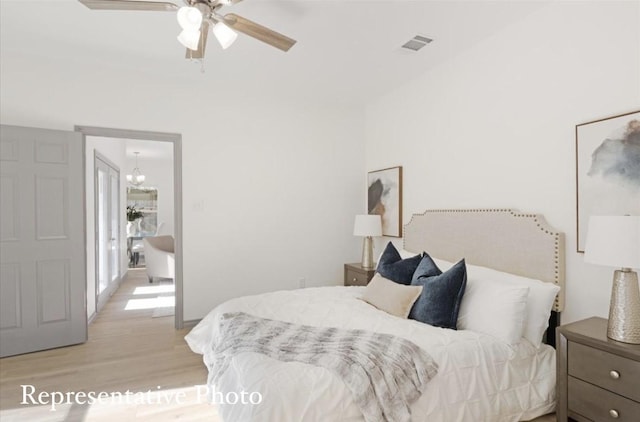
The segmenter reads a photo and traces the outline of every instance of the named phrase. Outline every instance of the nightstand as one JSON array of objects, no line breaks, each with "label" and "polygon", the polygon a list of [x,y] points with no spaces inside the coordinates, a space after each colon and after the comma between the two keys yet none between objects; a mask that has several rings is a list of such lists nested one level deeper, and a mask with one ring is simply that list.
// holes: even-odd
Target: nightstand
[{"label": "nightstand", "polygon": [[607,319],[595,317],[558,327],[557,332],[557,394],[558,400],[556,412],[558,422],[565,422],[570,418],[580,422],[593,421],[638,421],[640,417],[640,346],[618,342],[607,338]]},{"label": "nightstand", "polygon": [[366,286],[374,275],[375,273],[375,269],[364,269],[360,263],[352,263],[348,264],[344,264],[344,286]]}]

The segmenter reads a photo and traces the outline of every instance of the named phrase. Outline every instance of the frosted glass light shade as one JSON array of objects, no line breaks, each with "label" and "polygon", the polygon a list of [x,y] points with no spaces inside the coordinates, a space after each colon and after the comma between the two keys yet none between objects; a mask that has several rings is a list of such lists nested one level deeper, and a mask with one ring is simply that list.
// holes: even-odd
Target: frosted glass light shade
[{"label": "frosted glass light shade", "polygon": [[199,30],[201,26],[203,17],[202,13],[197,8],[193,7],[189,7],[185,6],[180,8],[177,13],[177,19],[179,24],[183,29],[188,30]]},{"label": "frosted glass light shade", "polygon": [[589,221],[584,258],[585,262],[600,265],[622,268],[640,268],[640,216],[592,216]]},{"label": "frosted glass light shade", "polygon": [[353,236],[382,236],[382,230],[381,219],[380,215],[356,215],[355,219]]},{"label": "frosted glass light shade", "polygon": [[133,174],[127,174],[126,177],[127,182],[133,185],[138,186],[139,186],[144,183],[145,179],[146,179],[145,175],[141,174],[140,175],[140,171],[138,168],[134,169]]},{"label": "frosted glass light shade", "polygon": [[213,26],[212,32],[224,50],[226,49],[234,43],[238,36],[238,34],[222,22],[218,22],[217,24]]},{"label": "frosted glass light shade", "polygon": [[197,50],[198,48],[199,41],[201,34],[201,30],[192,30],[184,29],[177,38],[180,43],[187,48],[193,50]]}]

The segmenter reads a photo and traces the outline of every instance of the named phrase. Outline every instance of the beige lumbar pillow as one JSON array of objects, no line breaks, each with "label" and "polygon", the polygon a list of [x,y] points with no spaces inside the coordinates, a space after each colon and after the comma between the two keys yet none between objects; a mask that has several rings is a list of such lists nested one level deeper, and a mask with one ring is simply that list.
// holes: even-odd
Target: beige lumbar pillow
[{"label": "beige lumbar pillow", "polygon": [[421,294],[423,286],[409,286],[400,284],[387,279],[376,273],[367,286],[362,299],[375,307],[392,315],[403,318],[407,318],[414,303]]}]

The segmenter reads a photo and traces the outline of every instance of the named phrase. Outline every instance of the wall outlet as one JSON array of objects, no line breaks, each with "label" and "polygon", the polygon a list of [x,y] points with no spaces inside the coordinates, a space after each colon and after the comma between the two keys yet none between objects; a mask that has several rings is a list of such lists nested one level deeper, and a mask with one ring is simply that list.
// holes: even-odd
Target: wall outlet
[{"label": "wall outlet", "polygon": [[303,277],[299,279],[299,288],[305,288],[306,286],[306,279],[307,278]]}]

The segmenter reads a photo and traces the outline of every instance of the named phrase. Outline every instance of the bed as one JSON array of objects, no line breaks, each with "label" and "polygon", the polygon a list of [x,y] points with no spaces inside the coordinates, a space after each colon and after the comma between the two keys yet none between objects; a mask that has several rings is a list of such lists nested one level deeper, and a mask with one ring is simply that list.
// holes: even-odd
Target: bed
[{"label": "bed", "polygon": [[[522,337],[533,317],[527,302],[516,341],[506,341],[500,328],[511,318],[499,318],[487,329],[445,329],[390,315],[361,300],[367,287],[322,287],[270,293],[233,299],[216,307],[187,335],[186,340],[193,351],[202,354],[206,365],[212,362],[211,344],[217,336],[222,316],[234,312],[242,312],[268,319],[318,327],[335,327],[373,331],[409,340],[430,354],[438,366],[438,371],[411,407],[411,421],[511,421],[530,420],[555,409],[555,351],[551,346]],[[486,210],[430,210],[414,216],[404,229],[403,248],[405,254],[427,251],[442,268],[464,257],[469,268],[468,301],[465,309],[465,295],[461,309],[474,323],[482,321],[482,317],[474,317],[483,305],[475,307],[480,299],[491,303],[489,311],[501,307],[502,294],[481,298],[489,291],[477,279],[502,279],[500,286],[532,279],[545,287],[558,286],[548,304],[543,328],[539,322],[535,336],[541,335],[549,320],[553,332],[563,305],[564,261],[564,235],[550,227],[541,215],[521,213],[507,208]],[[234,404],[217,401],[219,412],[225,422],[246,421],[364,421],[363,415],[342,380],[325,368],[297,362],[282,362],[258,353],[242,353],[234,356],[228,368],[212,387],[217,392],[260,392],[261,403]]]}]

